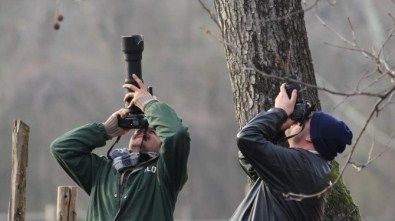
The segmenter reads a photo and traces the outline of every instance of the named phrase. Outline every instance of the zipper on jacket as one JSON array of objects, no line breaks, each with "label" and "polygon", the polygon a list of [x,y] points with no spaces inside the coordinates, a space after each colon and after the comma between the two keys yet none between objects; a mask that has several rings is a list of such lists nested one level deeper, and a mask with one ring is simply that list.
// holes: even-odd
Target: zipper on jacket
[{"label": "zipper on jacket", "polygon": [[[128,174],[132,173],[131,172],[130,170],[125,170],[125,171],[121,173],[118,182],[118,210],[113,220],[114,221],[117,219],[119,212],[120,214],[122,201],[123,194],[127,184],[128,176],[129,178]],[[127,179],[125,181],[125,177],[126,175]]]},{"label": "zipper on jacket", "polygon": [[121,183],[122,175],[123,174],[119,175],[118,184],[118,210],[115,215],[113,219],[113,221],[116,221],[117,218],[119,213],[120,213],[121,207],[121,199],[120,201],[121,197],[120,195],[121,191],[120,193]]},{"label": "zipper on jacket", "polygon": [[[119,198],[119,205],[121,208],[121,200],[123,196],[127,183],[129,175],[131,171],[127,170],[123,171],[125,172],[122,172],[119,183],[119,192],[118,190]],[[126,176],[126,180],[125,178]]]}]

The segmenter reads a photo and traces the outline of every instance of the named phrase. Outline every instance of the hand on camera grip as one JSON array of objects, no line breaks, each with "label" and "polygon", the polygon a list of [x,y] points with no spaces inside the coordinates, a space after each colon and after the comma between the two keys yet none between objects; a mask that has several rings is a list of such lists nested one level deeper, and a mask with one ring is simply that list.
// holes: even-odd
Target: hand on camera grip
[{"label": "hand on camera grip", "polygon": [[114,137],[116,137],[124,135],[128,131],[121,128],[118,126],[118,119],[123,117],[123,116],[127,114],[127,109],[122,109],[112,114],[103,124],[104,127],[106,131],[108,138],[111,139]]}]

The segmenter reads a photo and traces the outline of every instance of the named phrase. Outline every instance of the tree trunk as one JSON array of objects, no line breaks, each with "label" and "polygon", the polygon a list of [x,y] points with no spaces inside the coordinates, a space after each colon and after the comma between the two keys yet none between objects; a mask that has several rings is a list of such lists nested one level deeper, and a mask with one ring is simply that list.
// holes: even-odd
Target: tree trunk
[{"label": "tree trunk", "polygon": [[[286,77],[297,71],[299,80],[309,84],[316,85],[313,65],[308,43],[304,20],[304,13],[300,1],[296,0],[279,1],[271,0],[215,0],[214,3],[224,43],[225,52],[230,76],[237,118],[240,128],[246,124],[249,120],[262,110],[266,110],[273,107],[275,98],[279,91],[279,85],[284,81],[273,77]],[[361,220],[358,209],[353,202],[347,189],[341,181],[328,195],[325,220]],[[307,88],[303,93],[304,98],[314,104],[320,111],[320,103],[316,88]],[[333,168],[333,175],[338,173],[337,162]]]}]

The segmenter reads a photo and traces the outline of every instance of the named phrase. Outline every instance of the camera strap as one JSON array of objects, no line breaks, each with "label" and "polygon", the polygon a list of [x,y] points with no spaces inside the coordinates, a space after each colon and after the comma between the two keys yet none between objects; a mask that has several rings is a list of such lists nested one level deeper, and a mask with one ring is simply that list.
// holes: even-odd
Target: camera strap
[{"label": "camera strap", "polygon": [[304,130],[305,126],[305,121],[302,123],[300,123],[302,127],[302,129],[297,133],[283,138],[278,141],[281,142],[289,139],[298,135],[299,134]]},{"label": "camera strap", "polygon": [[116,140],[111,146],[107,152],[107,157],[108,159],[112,159],[110,156],[110,152],[111,152],[116,143],[118,143],[121,137],[122,136],[118,136]]}]

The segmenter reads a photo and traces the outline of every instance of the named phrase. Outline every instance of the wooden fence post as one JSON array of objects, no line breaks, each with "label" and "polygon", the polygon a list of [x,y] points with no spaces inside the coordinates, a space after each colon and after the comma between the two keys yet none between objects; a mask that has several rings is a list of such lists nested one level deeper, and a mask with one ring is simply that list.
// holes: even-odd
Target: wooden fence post
[{"label": "wooden fence post", "polygon": [[8,221],[25,221],[26,205],[26,199],[25,195],[26,185],[26,180],[28,161],[28,146],[29,134],[30,130],[29,126],[20,120],[15,120],[13,125],[12,148],[12,163],[11,186],[11,194],[9,202]]},{"label": "wooden fence post", "polygon": [[77,221],[76,205],[77,199],[77,187],[73,186],[59,186],[58,188],[57,203],[57,215],[56,220],[59,221]]}]

